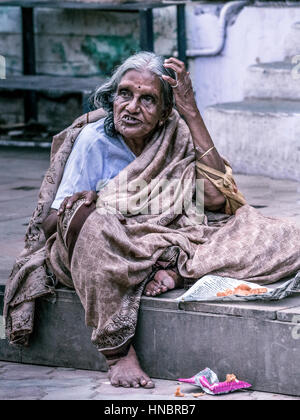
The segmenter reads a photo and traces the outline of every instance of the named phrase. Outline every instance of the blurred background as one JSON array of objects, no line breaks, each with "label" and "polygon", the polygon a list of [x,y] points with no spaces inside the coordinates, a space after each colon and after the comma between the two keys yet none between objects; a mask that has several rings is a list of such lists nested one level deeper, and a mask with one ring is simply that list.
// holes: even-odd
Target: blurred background
[{"label": "blurred background", "polygon": [[[124,58],[141,49],[153,49],[156,53],[166,56],[176,55],[183,56],[190,70],[198,106],[220,151],[232,162],[235,170],[242,173],[267,175],[277,178],[300,180],[299,120],[300,78],[300,6],[299,1],[196,1],[178,2],[165,8],[170,2],[155,1],[142,3],[144,15],[138,10],[134,10],[123,0],[115,0],[112,6],[117,10],[110,10],[106,0],[70,1],[6,1],[0,0],[0,62],[2,78],[0,82],[0,144],[35,145],[49,147],[52,135],[69,125],[74,119],[88,109],[87,99],[95,87],[100,84]],[[22,74],[35,75],[35,78],[22,79]],[[182,6],[179,18],[176,4]],[[34,94],[27,90],[31,87],[35,89]],[[149,21],[154,30],[149,32]],[[131,2],[135,8],[139,3]]]}]

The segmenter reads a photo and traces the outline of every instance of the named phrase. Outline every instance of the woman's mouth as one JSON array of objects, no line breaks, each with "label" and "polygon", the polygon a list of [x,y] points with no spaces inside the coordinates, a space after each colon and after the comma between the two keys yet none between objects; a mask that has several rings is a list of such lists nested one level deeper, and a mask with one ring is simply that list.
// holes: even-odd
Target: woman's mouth
[{"label": "woman's mouth", "polygon": [[122,118],[123,121],[127,124],[134,125],[140,123],[141,121],[134,117],[128,115],[124,115]]}]

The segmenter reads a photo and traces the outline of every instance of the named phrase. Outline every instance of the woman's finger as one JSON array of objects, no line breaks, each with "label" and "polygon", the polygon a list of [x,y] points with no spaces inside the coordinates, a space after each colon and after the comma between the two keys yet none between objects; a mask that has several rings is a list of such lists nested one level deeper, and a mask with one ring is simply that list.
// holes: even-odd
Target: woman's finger
[{"label": "woman's finger", "polygon": [[174,57],[171,57],[167,59],[166,58],[165,62],[171,62],[178,66],[179,67],[183,70],[185,69],[185,63],[180,60]]},{"label": "woman's finger", "polygon": [[175,71],[178,75],[179,76],[183,74],[186,74],[186,70],[184,66],[181,66],[174,62],[170,61],[165,61],[164,63],[164,67],[169,68],[170,68]]},{"label": "woman's finger", "polygon": [[96,192],[92,191],[83,191],[74,194],[71,196],[66,197],[61,204],[61,205],[58,211],[58,215],[59,215],[64,212],[66,208],[68,209],[72,208],[73,204],[78,200],[84,198],[85,200],[84,204],[89,206],[92,202],[97,200],[97,196]]},{"label": "woman's finger", "polygon": [[67,201],[70,197],[66,197],[61,204],[58,210],[57,214],[59,215],[65,211],[65,209]]},{"label": "woman's finger", "polygon": [[70,197],[66,205],[66,208],[70,209],[76,201],[80,198],[81,194],[82,193],[75,193],[74,195]]},{"label": "woman's finger", "polygon": [[92,202],[96,200],[95,196],[95,192],[91,191],[90,191],[86,194],[86,198],[84,204],[87,206],[91,205]]},{"label": "woman's finger", "polygon": [[182,70],[178,67],[172,63],[168,63],[164,64],[164,67],[168,69],[172,69],[177,75],[177,78],[180,78],[182,74]]},{"label": "woman's finger", "polygon": [[177,84],[177,80],[174,79],[169,76],[165,75],[162,75],[162,78],[168,82],[171,86],[175,86]]}]

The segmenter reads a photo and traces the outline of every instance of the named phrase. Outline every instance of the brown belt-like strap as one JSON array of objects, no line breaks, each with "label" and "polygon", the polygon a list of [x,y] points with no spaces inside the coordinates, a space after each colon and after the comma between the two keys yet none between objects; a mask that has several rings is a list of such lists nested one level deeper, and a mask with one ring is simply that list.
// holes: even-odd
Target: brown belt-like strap
[{"label": "brown belt-like strap", "polygon": [[[232,174],[232,169],[229,163],[223,158],[225,166],[226,171],[227,172],[223,173],[200,162],[196,161],[196,169],[199,174],[206,177],[210,181],[211,181],[218,190],[224,195],[226,200],[225,209],[225,214],[235,214],[236,210],[240,207],[247,203],[242,193],[238,189]],[[209,174],[214,175],[218,177],[218,179],[215,179],[208,175]]]}]

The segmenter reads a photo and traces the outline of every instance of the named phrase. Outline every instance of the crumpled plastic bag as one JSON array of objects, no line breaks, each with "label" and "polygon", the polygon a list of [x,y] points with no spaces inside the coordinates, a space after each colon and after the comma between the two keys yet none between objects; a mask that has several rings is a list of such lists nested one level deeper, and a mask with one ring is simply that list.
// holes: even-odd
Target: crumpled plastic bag
[{"label": "crumpled plastic bag", "polygon": [[205,368],[205,369],[201,371],[192,377],[190,378],[182,378],[178,379],[178,381],[195,385],[201,387],[204,392],[208,394],[214,395],[223,394],[229,393],[237,390],[251,387],[252,385],[246,382],[236,379],[234,375],[228,375],[235,378],[230,380],[231,381],[220,382],[216,374],[209,368]]}]

